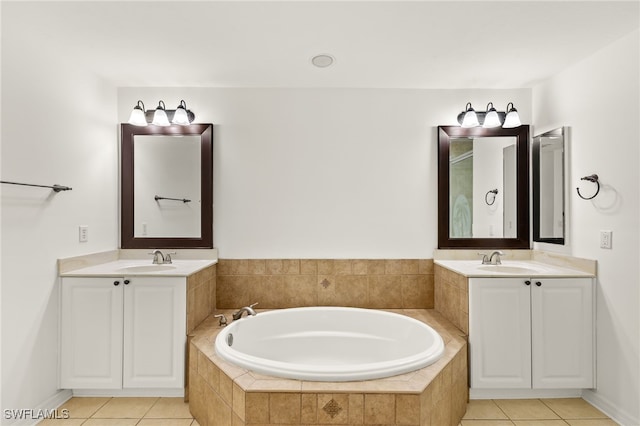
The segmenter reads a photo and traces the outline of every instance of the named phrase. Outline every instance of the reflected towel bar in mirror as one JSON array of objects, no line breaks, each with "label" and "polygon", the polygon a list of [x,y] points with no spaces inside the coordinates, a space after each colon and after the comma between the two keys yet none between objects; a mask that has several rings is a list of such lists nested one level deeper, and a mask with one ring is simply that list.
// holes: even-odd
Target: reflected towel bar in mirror
[{"label": "reflected towel bar in mirror", "polygon": [[190,200],[185,198],[179,199],[181,198],[172,198],[155,195],[154,199],[157,201],[162,200],[167,200],[180,201],[184,203],[188,203],[192,201]]},{"label": "reflected towel bar in mirror", "polygon": [[[494,204],[498,193],[499,192],[498,189],[494,189],[489,191],[485,194],[485,203],[490,206]],[[493,198],[492,196],[491,202],[489,202],[489,195],[492,194],[493,194]]]}]

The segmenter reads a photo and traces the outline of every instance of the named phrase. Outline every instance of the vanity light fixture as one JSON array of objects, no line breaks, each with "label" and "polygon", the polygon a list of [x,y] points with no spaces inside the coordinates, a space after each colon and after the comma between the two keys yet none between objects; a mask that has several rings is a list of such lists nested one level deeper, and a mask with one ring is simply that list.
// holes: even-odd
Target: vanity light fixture
[{"label": "vanity light fixture", "polygon": [[195,117],[194,113],[187,109],[186,102],[182,99],[175,110],[167,110],[164,101],[160,100],[158,106],[155,110],[146,110],[143,102],[139,99],[131,114],[128,123],[137,126],[147,126],[149,123],[160,126],[168,126],[171,124],[188,125],[194,121]]},{"label": "vanity light fixture", "polygon": [[485,111],[476,112],[472,107],[470,101],[465,105],[465,110],[458,115],[457,120],[463,128],[468,128],[480,126],[484,128],[493,128],[502,126],[502,128],[515,128],[521,126],[521,122],[517,111],[510,101],[507,106],[506,112],[498,111],[494,108],[493,103],[489,102]]}]

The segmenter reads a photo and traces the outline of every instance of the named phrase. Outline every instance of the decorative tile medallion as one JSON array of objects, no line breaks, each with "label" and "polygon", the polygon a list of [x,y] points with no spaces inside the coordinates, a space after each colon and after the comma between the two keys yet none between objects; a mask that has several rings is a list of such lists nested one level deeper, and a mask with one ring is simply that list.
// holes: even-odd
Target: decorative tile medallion
[{"label": "decorative tile medallion", "polygon": [[320,284],[326,289],[327,287],[331,285],[331,284],[327,279],[323,279]]},{"label": "decorative tile medallion", "polygon": [[342,407],[333,399],[331,399],[323,408],[323,409],[332,419],[342,411]]}]

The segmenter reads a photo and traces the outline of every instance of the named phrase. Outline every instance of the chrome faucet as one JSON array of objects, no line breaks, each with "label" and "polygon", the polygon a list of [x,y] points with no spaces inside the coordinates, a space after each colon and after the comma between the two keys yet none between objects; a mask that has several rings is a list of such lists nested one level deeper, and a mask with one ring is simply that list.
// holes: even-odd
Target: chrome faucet
[{"label": "chrome faucet", "polygon": [[[496,265],[500,265],[501,263],[500,256],[502,256],[505,254],[501,251],[495,251],[490,255],[489,260],[489,264]],[[494,255],[495,257],[495,262],[494,259]]]},{"label": "chrome faucet", "polygon": [[177,253],[175,252],[168,253],[165,255],[158,249],[152,250],[154,251],[150,253],[148,253],[154,256],[152,264],[172,264],[172,259],[171,255],[175,255]]},{"label": "chrome faucet", "polygon": [[165,258],[163,254],[159,249],[155,249],[152,253],[148,253],[151,254],[154,256],[152,264],[164,264],[165,262]]},{"label": "chrome faucet", "polygon": [[233,320],[237,320],[240,319],[245,312],[249,315],[254,316],[256,315],[256,311],[252,308],[258,304],[259,303],[254,303],[249,306],[240,308],[237,312],[233,313],[232,316]]},{"label": "chrome faucet", "polygon": [[[500,265],[501,263],[500,256],[502,256],[505,254],[501,251],[494,251],[489,255],[482,253],[478,253],[479,256],[482,256],[482,264],[485,265]],[[495,256],[495,261],[494,259]]]}]

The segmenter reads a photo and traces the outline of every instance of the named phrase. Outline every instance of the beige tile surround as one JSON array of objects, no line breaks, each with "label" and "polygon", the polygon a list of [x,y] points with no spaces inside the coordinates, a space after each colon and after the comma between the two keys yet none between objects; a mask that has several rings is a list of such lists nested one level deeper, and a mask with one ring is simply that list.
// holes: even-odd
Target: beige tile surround
[{"label": "beige tile surround", "polygon": [[270,309],[305,306],[334,305],[369,308],[410,309],[430,309],[434,307],[434,290],[433,259],[381,259],[377,260],[353,259],[219,259],[217,274],[217,308],[222,309],[232,309],[258,302],[260,307]]},{"label": "beige tile surround", "polygon": [[215,264],[187,277],[187,334],[189,334],[204,320],[216,310],[216,277],[217,265]]},{"label": "beige tile surround", "polygon": [[439,312],[467,335],[469,332],[469,313],[468,278],[445,268],[439,265],[434,265],[435,286],[434,295],[434,301],[435,309]]},{"label": "beige tile surround", "polygon": [[436,363],[415,372],[383,379],[357,382],[315,382],[281,379],[254,373],[226,362],[215,354],[213,343],[220,328],[214,318],[210,317],[196,329],[191,343],[189,360],[190,410],[201,426],[228,425],[326,425],[331,424],[354,425],[431,425],[436,426],[457,425],[465,412],[468,397],[467,374],[467,347],[465,335],[434,310],[411,309],[395,311],[428,323],[441,334],[446,344],[445,355]]}]

